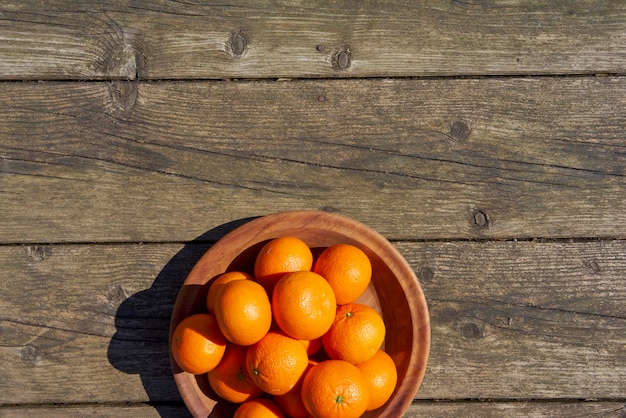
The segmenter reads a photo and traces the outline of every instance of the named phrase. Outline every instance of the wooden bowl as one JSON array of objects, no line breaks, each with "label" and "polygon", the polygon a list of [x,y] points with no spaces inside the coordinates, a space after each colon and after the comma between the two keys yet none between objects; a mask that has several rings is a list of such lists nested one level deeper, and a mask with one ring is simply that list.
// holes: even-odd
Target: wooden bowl
[{"label": "wooden bowl", "polygon": [[[239,270],[252,272],[255,257],[264,243],[271,239],[286,235],[299,237],[313,249],[314,254],[321,249],[337,243],[348,243],[361,248],[370,258],[373,269],[372,282],[367,290],[358,301],[369,305],[382,314],[387,330],[384,349],[393,359],[398,369],[398,381],[396,389],[390,400],[379,409],[366,413],[364,417],[400,417],[405,413],[415,396],[421,384],[428,360],[430,344],[430,323],[427,305],[422,289],[414,272],[395,247],[380,234],[361,223],[338,215],[319,211],[293,211],[274,214],[255,219],[228,233],[207,251],[196,264],[182,286],[176,301],[170,324],[170,339],[176,325],[187,316],[199,312],[206,312],[205,299],[211,280],[226,271]],[[195,417],[231,417],[236,406],[220,399],[211,391],[206,375],[197,376],[184,372],[171,360],[175,380],[184,402]]]}]

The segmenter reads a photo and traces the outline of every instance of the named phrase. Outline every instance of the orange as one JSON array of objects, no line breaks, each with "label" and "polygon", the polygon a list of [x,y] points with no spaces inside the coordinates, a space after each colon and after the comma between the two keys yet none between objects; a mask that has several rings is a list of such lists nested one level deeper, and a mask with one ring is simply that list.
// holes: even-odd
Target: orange
[{"label": "orange", "polygon": [[345,360],[356,365],[371,358],[381,347],[385,338],[386,328],[382,317],[372,308],[363,304],[351,303],[337,307],[336,319],[328,332],[322,338],[323,346],[330,358]]},{"label": "orange", "polygon": [[308,245],[298,238],[294,237],[286,236],[273,239],[264,245],[258,254],[255,260],[254,273],[256,280],[271,294],[274,286],[281,277],[287,273],[298,271],[309,271],[313,263],[313,255]]},{"label": "orange", "polygon": [[247,400],[261,395],[262,391],[252,380],[249,375],[246,368],[246,357],[247,347],[233,344],[228,344],[221,362],[212,370],[208,374],[208,380],[210,385],[218,396],[228,401],[236,403],[241,403]]},{"label": "orange", "polygon": [[293,338],[303,340],[311,340],[321,337],[330,327],[334,321],[336,310],[336,301],[333,290],[329,284],[321,275],[308,271],[288,273],[280,279],[275,286],[272,296],[272,311],[273,317],[280,329]]},{"label": "orange", "polygon": [[235,412],[234,418],[284,418],[284,415],[278,406],[270,400],[265,398],[259,398],[255,399],[249,400],[240,405]]},{"label": "orange", "polygon": [[259,341],[269,330],[272,322],[271,307],[269,299],[263,287],[255,281],[247,280],[234,280],[222,285],[216,295],[215,304],[215,314],[219,327],[226,338],[233,343],[241,345],[250,345]]},{"label": "orange", "polygon": [[171,342],[171,353],[173,358],[180,368],[188,373],[197,374],[207,373],[217,366],[224,354],[226,346],[226,340],[220,331],[215,317],[207,314],[194,314],[182,320],[176,327],[172,335]]},{"label": "orange", "polygon": [[302,399],[306,408],[311,415],[317,418],[356,418],[361,416],[365,411],[369,401],[369,386],[360,370],[351,363],[341,360],[328,360],[319,363],[308,371],[303,380],[302,387]]},{"label": "orange", "polygon": [[370,391],[370,396],[368,405],[366,409],[368,411],[376,409],[384,405],[394,392],[397,382],[397,369],[395,364],[391,357],[383,350],[379,350],[372,358],[356,365],[356,366],[363,374],[369,385]]},{"label": "orange", "polygon": [[207,308],[209,313],[213,314],[214,312],[215,299],[219,289],[226,283],[236,280],[242,280],[244,279],[253,280],[252,276],[246,273],[237,271],[231,271],[223,274],[216,278],[212,283],[209,288],[206,301]]},{"label": "orange", "polygon": [[291,418],[307,418],[310,416],[302,400],[301,392],[303,379],[307,372],[319,362],[310,359],[306,369],[302,377],[292,389],[283,395],[276,395],[272,398],[285,414]]},{"label": "orange", "polygon": [[306,369],[308,362],[308,357],[305,348],[301,342],[282,333],[270,330],[258,343],[249,346],[246,357],[246,364],[248,372],[253,380],[263,391],[273,395],[280,395],[286,393],[294,387]]},{"label": "orange", "polygon": [[335,293],[338,305],[341,305],[355,301],[366,289],[371,281],[372,273],[372,266],[369,258],[362,250],[355,246],[348,244],[336,244],[325,249],[316,261],[313,267],[313,271],[321,275],[327,279]]}]

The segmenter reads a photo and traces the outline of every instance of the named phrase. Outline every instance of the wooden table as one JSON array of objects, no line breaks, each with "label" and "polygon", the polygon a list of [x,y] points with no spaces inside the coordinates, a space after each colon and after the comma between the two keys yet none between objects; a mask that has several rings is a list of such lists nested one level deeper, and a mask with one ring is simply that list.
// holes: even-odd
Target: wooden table
[{"label": "wooden table", "polygon": [[432,351],[424,382],[407,416],[579,416],[626,417],[626,1],[618,0],[247,1],[20,1],[0,2],[0,290],[0,416],[187,416],[169,368],[167,342],[169,317],[178,288],[199,256],[226,232],[254,217],[281,211],[307,209],[331,211],[359,220],[380,232],[397,246],[421,279],[431,311]]}]

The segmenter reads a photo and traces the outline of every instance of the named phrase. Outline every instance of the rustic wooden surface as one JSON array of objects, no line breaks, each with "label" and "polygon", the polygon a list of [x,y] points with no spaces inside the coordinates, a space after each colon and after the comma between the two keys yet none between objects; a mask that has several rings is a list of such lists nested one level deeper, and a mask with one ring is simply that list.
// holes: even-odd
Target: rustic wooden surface
[{"label": "rustic wooden surface", "polygon": [[473,0],[285,2],[46,1],[0,2],[0,222],[0,416],[188,416],[169,371],[166,330],[177,289],[200,255],[227,231],[255,217],[282,210],[311,209],[334,211],[365,223],[393,241],[420,277],[431,311],[432,351],[424,382],[407,416],[626,417],[626,84],[626,1]]},{"label": "rustic wooden surface", "polygon": [[[417,418],[427,416],[445,417],[450,416],[460,416],[474,418],[512,416],[520,416],[532,418],[563,416],[575,418],[602,417],[618,417],[623,416],[625,410],[623,404],[618,402],[551,402],[547,403],[525,402],[510,402],[506,403],[498,402],[417,402],[412,405],[404,418]],[[132,405],[96,405],[25,407],[10,407],[2,409],[9,417],[18,418],[38,416],[44,413],[46,417],[55,418],[59,417],[76,416],[114,417],[127,416],[142,418],[158,417],[185,418],[189,416],[183,405],[162,404],[155,407],[141,404]]]},{"label": "rustic wooden surface", "polygon": [[[8,198],[0,203],[5,225],[0,234],[4,242],[188,241],[225,222],[276,211],[304,208],[334,210],[368,223],[390,239],[548,238],[626,237],[626,158],[624,138],[626,123],[626,77],[555,77],[454,80],[367,80],[218,82],[102,83],[0,83],[0,124]],[[480,210],[486,217],[479,226],[475,215]],[[20,192],[28,184],[33,193]]]},{"label": "rustic wooden surface", "polygon": [[[90,2],[59,0],[31,1],[1,4],[0,77],[8,79],[145,79],[323,77],[365,76],[370,77],[447,75],[558,74],[623,73],[624,67],[624,27],[626,23],[626,3],[622,0],[577,0],[557,3],[551,0],[508,1],[488,0],[363,1],[343,0],[298,1],[240,0],[227,3],[209,2],[126,1]],[[350,58],[336,59],[342,51]]]}]

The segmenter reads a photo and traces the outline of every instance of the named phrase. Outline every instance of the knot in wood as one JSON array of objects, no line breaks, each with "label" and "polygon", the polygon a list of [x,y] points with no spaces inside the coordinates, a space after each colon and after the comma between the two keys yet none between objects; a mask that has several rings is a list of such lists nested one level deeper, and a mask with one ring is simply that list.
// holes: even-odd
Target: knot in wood
[{"label": "knot in wood", "polygon": [[36,262],[40,262],[45,260],[50,252],[50,248],[43,246],[33,245],[26,248],[27,257],[31,260]]},{"label": "knot in wood", "polygon": [[42,353],[38,348],[31,344],[27,344],[20,349],[20,355],[23,360],[34,365],[40,364],[42,360]]},{"label": "knot in wood", "polygon": [[138,71],[137,58],[138,54],[133,45],[132,45],[121,40],[120,43],[114,45],[105,58],[105,65],[104,72],[108,77],[122,79],[133,80],[138,78]]},{"label": "knot in wood", "polygon": [[237,58],[241,57],[244,53],[246,49],[248,41],[246,37],[243,32],[239,31],[237,32],[233,32],[230,39],[229,44],[231,53],[233,57]]},{"label": "knot in wood", "polygon": [[471,130],[469,126],[464,120],[458,120],[451,124],[449,135],[453,138],[459,141],[463,141],[469,137]]},{"label": "knot in wood", "polygon": [[335,60],[335,65],[337,69],[342,70],[346,70],[350,67],[351,63],[351,54],[349,49],[346,49],[342,50],[336,55]]},{"label": "knot in wood", "polygon": [[433,269],[427,266],[424,266],[420,267],[417,274],[418,274],[418,278],[423,282],[429,282],[433,279],[434,275],[434,273]]},{"label": "knot in wood", "polygon": [[128,298],[128,294],[124,288],[120,285],[114,285],[109,288],[106,297],[110,305],[114,307],[118,306]]},{"label": "knot in wood", "polygon": [[461,325],[460,330],[461,336],[466,339],[471,339],[473,340],[483,338],[484,334],[484,330],[477,324],[473,322],[468,322]]},{"label": "knot in wood", "polygon": [[109,86],[111,102],[116,109],[123,112],[129,112],[134,106],[136,102],[138,87],[137,82],[131,81],[114,81]]},{"label": "knot in wood", "polygon": [[599,273],[601,270],[599,263],[594,259],[590,260],[587,260],[583,261],[583,266],[595,273]]},{"label": "knot in wood", "polygon": [[479,209],[478,209],[474,212],[473,217],[473,221],[475,225],[481,228],[487,228],[489,225],[489,219],[487,215],[483,210]]}]

